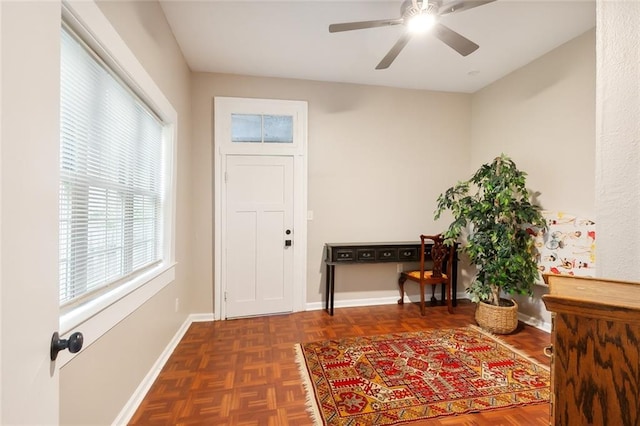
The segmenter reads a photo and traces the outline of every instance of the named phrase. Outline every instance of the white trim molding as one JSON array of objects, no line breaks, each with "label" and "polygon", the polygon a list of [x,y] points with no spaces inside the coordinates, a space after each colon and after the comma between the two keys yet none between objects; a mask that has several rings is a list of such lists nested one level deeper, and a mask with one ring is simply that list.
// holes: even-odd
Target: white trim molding
[{"label": "white trim molding", "polygon": [[[398,304],[398,295],[390,296],[372,298],[337,300],[334,303],[334,308],[359,307],[365,306],[388,305]],[[310,302],[305,305],[305,310],[309,311],[314,310],[321,310],[325,309],[325,302],[324,300],[320,302]],[[468,299],[466,291],[456,292],[456,300]],[[419,296],[415,296],[416,300],[412,300],[412,297],[405,295],[405,301],[412,303],[419,301]],[[435,299],[440,300],[437,295]]]},{"label": "white trim molding", "polygon": [[518,313],[518,319],[523,322],[529,325],[544,331],[551,334],[552,329],[551,324],[541,319],[522,314],[523,313]]}]

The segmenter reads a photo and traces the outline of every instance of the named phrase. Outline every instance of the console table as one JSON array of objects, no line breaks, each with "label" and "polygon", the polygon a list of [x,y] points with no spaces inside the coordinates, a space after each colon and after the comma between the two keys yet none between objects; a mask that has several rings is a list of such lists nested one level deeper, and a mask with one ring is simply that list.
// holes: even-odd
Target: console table
[{"label": "console table", "polygon": [[[378,243],[325,243],[325,255],[326,275],[325,279],[326,293],[325,308],[329,314],[333,316],[334,308],[335,276],[335,265],[342,265],[376,263],[395,263],[420,262],[420,242],[380,242]],[[452,306],[457,306],[456,292],[457,288],[457,250],[453,260],[452,271]],[[430,246],[426,245],[425,250],[426,258],[430,258]],[[445,289],[442,285],[442,300],[445,300]]]}]

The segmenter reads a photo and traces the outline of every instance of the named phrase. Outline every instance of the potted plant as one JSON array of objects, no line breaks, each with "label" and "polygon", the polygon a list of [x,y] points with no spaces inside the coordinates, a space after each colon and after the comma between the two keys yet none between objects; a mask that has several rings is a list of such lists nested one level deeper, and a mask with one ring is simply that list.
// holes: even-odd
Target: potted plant
[{"label": "potted plant", "polygon": [[537,253],[531,228],[547,228],[539,207],[530,202],[531,197],[525,185],[526,173],[519,170],[513,160],[503,154],[490,162],[481,166],[469,180],[460,182],[447,190],[438,197],[435,217],[436,221],[444,211],[451,211],[454,220],[444,233],[447,244],[452,244],[466,231],[466,243],[460,245],[460,251],[467,254],[472,264],[476,266],[476,275],[467,290],[473,302],[477,302],[476,320],[481,327],[496,333],[506,334],[514,331],[517,326],[517,305],[514,300],[501,298],[501,294],[532,294],[533,286],[539,276],[536,260]]}]

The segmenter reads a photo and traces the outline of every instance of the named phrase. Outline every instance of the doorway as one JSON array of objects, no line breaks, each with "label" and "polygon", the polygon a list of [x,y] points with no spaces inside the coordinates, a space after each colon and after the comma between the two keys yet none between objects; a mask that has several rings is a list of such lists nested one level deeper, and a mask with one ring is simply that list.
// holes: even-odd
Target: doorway
[{"label": "doorway", "polygon": [[303,310],[306,297],[306,140],[307,102],[258,99],[216,97],[214,103],[214,233],[214,319],[222,319],[291,312]]}]

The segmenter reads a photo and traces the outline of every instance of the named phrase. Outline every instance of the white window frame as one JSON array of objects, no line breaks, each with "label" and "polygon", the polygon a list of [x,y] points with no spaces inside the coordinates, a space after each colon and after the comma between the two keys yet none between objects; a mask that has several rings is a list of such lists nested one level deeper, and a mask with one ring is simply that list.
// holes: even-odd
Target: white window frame
[{"label": "white window frame", "polygon": [[[163,209],[163,259],[160,264],[120,286],[60,316],[60,332],[63,337],[81,325],[84,336],[84,345],[88,346],[137,309],[175,279],[175,212],[176,174],[175,165],[177,130],[177,113],[168,100],[95,3],[82,1],[63,1],[62,15],[65,22],[93,49],[98,52],[101,57],[154,111],[166,123],[164,136],[165,150],[167,154],[165,198]],[[59,359],[60,367],[73,358],[74,354],[65,351],[60,353]]]}]

